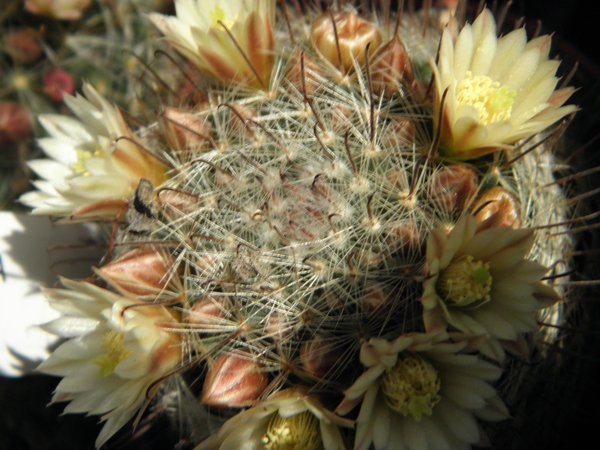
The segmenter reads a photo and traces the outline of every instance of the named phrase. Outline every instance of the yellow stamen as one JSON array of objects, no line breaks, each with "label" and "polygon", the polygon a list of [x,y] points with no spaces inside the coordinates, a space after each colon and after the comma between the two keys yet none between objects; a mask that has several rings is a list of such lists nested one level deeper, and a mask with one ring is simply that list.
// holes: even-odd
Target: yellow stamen
[{"label": "yellow stamen", "polygon": [[459,107],[467,105],[476,109],[479,117],[479,122],[483,125],[487,125],[491,123],[509,120],[511,116],[512,108],[516,94],[516,91],[501,85],[487,76],[475,76],[469,71],[464,79],[459,82],[456,88],[456,100]]},{"label": "yellow stamen", "polygon": [[283,418],[276,412],[271,420],[266,433],[262,440],[263,441],[265,450],[316,450],[322,448],[322,444],[319,426],[317,418],[311,412],[306,411],[287,418]]},{"label": "yellow stamen", "polygon": [[75,171],[78,175],[87,174],[87,170],[85,167],[85,161],[93,156],[91,152],[86,150],[81,150],[76,150],[77,160],[76,162],[70,164],[70,168]]},{"label": "yellow stamen", "polygon": [[404,416],[412,415],[416,421],[420,421],[423,414],[431,416],[434,405],[439,402],[441,398],[438,394],[441,384],[436,370],[433,365],[418,355],[409,353],[397,362],[395,366],[386,370],[379,381],[386,404],[393,410],[400,413]]},{"label": "yellow stamen", "polygon": [[219,23],[220,22],[226,25],[228,29],[231,29],[237,18],[237,16],[230,20],[229,21],[225,12],[219,5],[215,5],[214,9],[209,13],[209,16],[214,27],[215,26],[220,26]]},{"label": "yellow stamen", "polygon": [[111,374],[114,370],[116,366],[130,354],[129,350],[125,349],[122,343],[124,333],[113,330],[108,332],[103,336],[101,348],[106,350],[105,352],[94,359],[93,364],[100,366],[99,375],[101,377],[105,377]]},{"label": "yellow stamen", "polygon": [[437,290],[441,297],[449,304],[457,306],[468,306],[475,307],[480,306],[490,300],[490,294],[492,282],[492,277],[489,271],[489,264],[482,261],[475,261],[473,257],[468,255],[460,258],[450,264],[446,269],[441,272],[436,285]]}]

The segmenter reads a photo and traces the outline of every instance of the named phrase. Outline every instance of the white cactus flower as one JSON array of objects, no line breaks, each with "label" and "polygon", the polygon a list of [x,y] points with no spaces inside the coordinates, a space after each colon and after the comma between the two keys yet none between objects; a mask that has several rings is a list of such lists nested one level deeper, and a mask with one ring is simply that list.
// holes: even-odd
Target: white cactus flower
[{"label": "white cactus flower", "polygon": [[[436,124],[441,130],[440,150],[443,155],[460,160],[472,159],[499,149],[508,148],[518,141],[536,134],[577,109],[574,105],[562,106],[575,89],[570,87],[554,91],[558,80],[555,75],[560,61],[547,59],[552,37],[544,35],[527,42],[526,32],[522,27],[498,39],[495,19],[489,10],[485,9],[472,24],[466,24],[455,41],[447,28],[443,33],[437,66],[433,65],[436,89],[434,120],[438,121],[441,111],[441,122]],[[447,89],[447,93],[442,106],[442,97]]]},{"label": "white cactus flower", "polygon": [[268,85],[274,61],[275,0],[175,0],[176,18],[152,13],[149,17],[172,45],[198,68],[211,77],[223,83],[228,83],[232,81],[241,82],[257,88],[264,88]]},{"label": "white cactus flower", "polygon": [[37,369],[43,373],[64,377],[55,390],[52,402],[71,401],[65,408],[65,413],[87,413],[102,416],[102,420],[106,422],[96,441],[97,449],[131,419],[140,408],[144,408],[158,389],[161,380],[180,365],[182,350],[180,335],[171,331],[178,323],[177,318],[163,306],[131,300],[91,284],[63,279],[62,283],[68,289],[46,289],[44,292],[52,307],[62,313],[60,317],[42,326],[45,330],[69,340],[59,346]]},{"label": "white cactus flower", "polygon": [[84,85],[83,90],[86,98],[79,96],[74,97],[65,95],[65,102],[77,117],[51,114],[41,115],[38,119],[50,136],[39,139],[38,144],[51,159],[40,159],[29,161],[29,167],[43,179],[33,182],[37,190],[22,195],[19,201],[33,208],[33,214],[68,216],[75,218],[101,216],[114,216],[120,211],[126,210],[130,198],[143,178],[150,180],[155,186],[165,180],[165,167],[161,162],[144,151],[131,141],[119,138],[124,137],[135,141],[133,134],[123,119],[117,107],[106,100],[89,85]]}]

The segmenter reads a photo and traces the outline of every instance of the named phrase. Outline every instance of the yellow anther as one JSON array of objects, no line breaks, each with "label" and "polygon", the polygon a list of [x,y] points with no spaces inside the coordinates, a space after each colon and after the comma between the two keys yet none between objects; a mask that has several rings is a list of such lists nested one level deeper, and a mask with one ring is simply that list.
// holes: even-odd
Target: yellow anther
[{"label": "yellow anther", "polygon": [[275,413],[268,426],[267,432],[263,438],[264,450],[316,450],[322,448],[322,444],[318,420],[314,415],[307,411],[283,419],[278,413]]},{"label": "yellow anther", "polygon": [[391,409],[400,413],[404,416],[412,415],[416,421],[420,421],[423,415],[431,416],[434,405],[439,402],[441,398],[438,394],[441,384],[436,370],[433,365],[418,355],[409,353],[398,360],[395,366],[386,370],[380,380],[380,384],[385,402]]},{"label": "yellow anther", "polygon": [[458,83],[456,90],[456,98],[458,106],[470,106],[476,109],[481,124],[486,125],[491,123],[509,120],[511,116],[512,108],[516,94],[516,91],[501,85],[487,76],[473,76],[471,72],[467,72],[466,77]]},{"label": "yellow anther", "polygon": [[436,285],[437,290],[440,295],[448,304],[460,306],[479,306],[490,300],[490,294],[492,282],[492,277],[489,271],[489,263],[483,263],[483,261],[475,261],[473,257],[468,255],[460,258],[450,264],[446,269],[441,272]]}]

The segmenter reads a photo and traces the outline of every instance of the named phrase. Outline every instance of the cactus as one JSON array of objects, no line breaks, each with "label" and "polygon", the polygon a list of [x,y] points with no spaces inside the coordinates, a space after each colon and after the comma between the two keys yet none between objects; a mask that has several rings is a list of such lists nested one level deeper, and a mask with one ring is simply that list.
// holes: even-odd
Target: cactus
[{"label": "cactus", "polygon": [[[78,135],[62,179],[51,174],[48,160],[32,165],[44,179],[42,192],[29,193],[21,199],[39,213],[60,215],[67,220],[107,219],[116,223],[114,261],[105,263],[88,283],[64,281],[65,289],[46,291],[52,305],[70,304],[65,320],[75,320],[75,309],[97,297],[128,305],[119,314],[156,309],[155,333],[133,333],[113,309],[106,336],[89,342],[117,342],[100,345],[91,361],[103,361],[96,388],[110,382],[117,393],[134,372],[147,396],[169,397],[169,378],[201,377],[200,403],[228,412],[212,414],[218,422],[230,417],[218,433],[196,432],[201,448],[294,448],[402,448],[467,448],[488,443],[489,422],[509,417],[504,401],[523,395],[518,377],[508,369],[511,358],[528,360],[538,341],[554,342],[556,329],[536,326],[538,321],[559,326],[568,292],[557,281],[546,280],[569,269],[567,255],[573,247],[563,193],[552,177],[557,164],[552,150],[576,107],[563,105],[573,89],[554,89],[557,64],[547,59],[550,40],[544,36],[528,42],[522,29],[497,40],[494,16],[485,9],[470,26],[453,17],[446,26],[437,10],[360,12],[349,5],[317,12],[298,4],[275,11],[274,1],[214,2],[176,0],[177,18],[153,14],[149,16],[170,43],[194,68],[174,54],[172,68],[161,67],[153,81],[169,80],[157,122],[128,128],[122,115],[89,86],[85,97],[66,99],[77,120],[54,116],[41,120],[53,138],[40,143],[49,155],[63,145],[68,131]],[[74,374],[59,367],[66,349],[59,348],[40,369],[65,378],[53,401],[73,400],[71,411],[102,413],[108,421],[97,443],[99,447],[145,404],[117,405],[113,398],[99,409],[94,383],[79,388]],[[176,335],[181,359],[176,369],[155,354],[145,362],[128,361],[133,348],[151,348],[157,334]],[[63,346],[73,346],[95,332],[89,326]],[[64,321],[47,327],[71,339]],[[491,52],[502,64],[480,60]],[[374,429],[383,414],[392,422]]]}]

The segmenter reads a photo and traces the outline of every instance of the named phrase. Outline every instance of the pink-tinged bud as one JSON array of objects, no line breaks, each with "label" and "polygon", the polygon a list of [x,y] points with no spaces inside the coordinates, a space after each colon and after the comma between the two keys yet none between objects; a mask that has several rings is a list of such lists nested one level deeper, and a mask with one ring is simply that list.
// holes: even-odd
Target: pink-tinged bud
[{"label": "pink-tinged bud", "polygon": [[195,302],[188,313],[187,318],[187,322],[196,325],[213,325],[221,323],[226,314],[223,305],[213,297],[208,296],[202,297]]},{"label": "pink-tinged bud", "polygon": [[177,108],[169,107],[164,107],[163,112],[164,118],[163,123],[163,127],[168,143],[174,150],[183,151],[183,150],[206,151],[210,149],[213,132],[211,124],[206,119],[199,116]]},{"label": "pink-tinged bud", "polygon": [[399,251],[405,253],[414,252],[422,246],[423,242],[419,229],[415,223],[407,220],[390,223],[385,229],[385,236],[386,242],[389,246],[391,252],[395,252]]},{"label": "pink-tinged bud", "polygon": [[386,174],[384,180],[384,189],[389,192],[402,191],[407,190],[409,186],[405,168],[396,167],[389,170]]},{"label": "pink-tinged bud", "polygon": [[39,41],[40,37],[40,32],[32,28],[19,28],[6,33],[3,38],[4,49],[10,56],[15,64],[22,65],[28,65],[33,63],[39,59],[44,53]]},{"label": "pink-tinged bud", "polygon": [[377,311],[387,313],[394,300],[396,297],[394,291],[386,288],[383,283],[372,282],[365,284],[364,291],[362,298],[362,306],[365,311],[370,312]]},{"label": "pink-tinged bud", "polygon": [[203,387],[201,403],[207,405],[219,408],[229,408],[249,406],[257,400],[267,387],[268,375],[261,365],[249,355],[241,356],[234,354],[220,354],[209,369]]},{"label": "pink-tinged bud", "polygon": [[259,114],[255,109],[238,103],[232,103],[229,121],[233,134],[238,134],[243,133],[247,135],[253,135],[253,125],[246,122],[249,120],[256,119]]},{"label": "pink-tinged bud", "polygon": [[63,93],[72,94],[75,92],[75,82],[71,74],[61,69],[53,68],[44,75],[43,80],[43,90],[54,102],[63,102]]},{"label": "pink-tinged bud", "polygon": [[287,336],[292,332],[292,327],[288,319],[288,315],[275,311],[268,316],[266,325],[265,330],[267,336],[269,336],[276,341],[280,341]]},{"label": "pink-tinged bud", "polygon": [[433,201],[437,207],[449,213],[458,213],[463,211],[472,201],[477,193],[479,186],[477,175],[473,169],[464,164],[457,163],[443,167],[433,175],[430,181],[430,193]]},{"label": "pink-tinged bud", "polygon": [[485,191],[476,199],[470,209],[473,213],[478,224],[483,222],[495,215],[499,214],[501,220],[498,226],[509,226],[515,229],[521,227],[520,212],[520,208],[517,200],[515,196],[504,188],[499,186],[496,186]]},{"label": "pink-tinged bud", "polygon": [[341,352],[333,347],[331,342],[320,336],[317,336],[312,339],[303,343],[300,349],[300,360],[303,372],[312,377],[318,378],[322,378],[328,374],[339,360],[341,356]]},{"label": "pink-tinged bud", "polygon": [[378,49],[378,51],[374,54],[370,65],[373,90],[376,94],[390,96],[398,92],[402,85],[409,86],[413,81],[412,65],[408,55],[406,49],[397,35],[386,44]]},{"label": "pink-tinged bud", "polygon": [[77,20],[82,16],[82,11],[88,7],[91,3],[91,0],[26,0],[25,5],[26,10],[33,14],[48,16],[60,20]]},{"label": "pink-tinged bud", "polygon": [[27,137],[31,132],[30,116],[29,112],[16,103],[8,102],[0,102],[0,147],[19,143]]},{"label": "pink-tinged bud", "polygon": [[394,146],[398,148],[408,148],[412,150],[412,147],[415,141],[415,128],[413,123],[405,119],[395,119],[390,122],[386,128],[384,134],[381,139],[384,146]]},{"label": "pink-tinged bud", "polygon": [[315,60],[307,54],[298,52],[291,57],[287,70],[286,78],[301,94],[305,94],[310,97],[320,84],[318,80],[321,72]]},{"label": "pink-tinged bud", "polygon": [[360,65],[364,64],[367,45],[370,43],[369,52],[370,57],[382,43],[381,32],[376,25],[361,18],[355,11],[347,10],[343,11],[329,11],[320,15],[312,22],[311,35],[315,46],[328,61],[338,68],[343,67],[344,73],[354,68],[354,61]]},{"label": "pink-tinged bud", "polygon": [[160,189],[157,193],[157,198],[163,212],[173,219],[182,215],[187,215],[197,211],[200,206],[201,199],[196,195],[174,190],[166,189]]},{"label": "pink-tinged bud", "polygon": [[169,253],[153,246],[144,246],[126,252],[103,267],[95,270],[101,277],[116,288],[130,294],[143,297],[148,296],[154,298],[170,286],[175,281],[177,276],[174,272],[175,261]]}]

